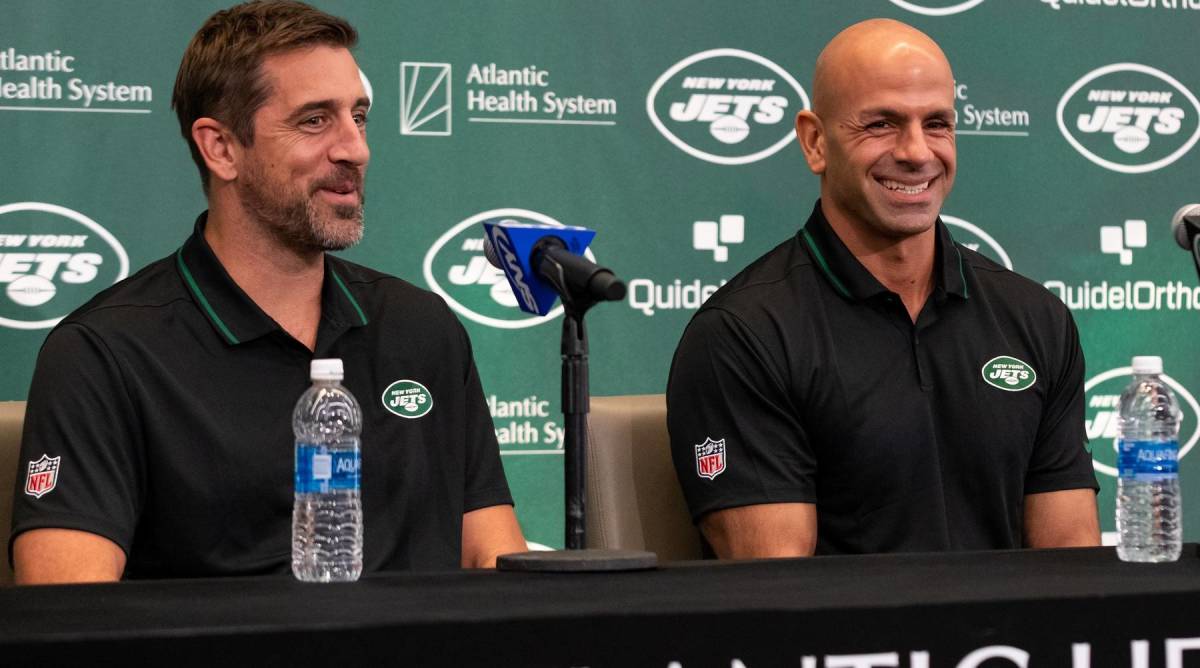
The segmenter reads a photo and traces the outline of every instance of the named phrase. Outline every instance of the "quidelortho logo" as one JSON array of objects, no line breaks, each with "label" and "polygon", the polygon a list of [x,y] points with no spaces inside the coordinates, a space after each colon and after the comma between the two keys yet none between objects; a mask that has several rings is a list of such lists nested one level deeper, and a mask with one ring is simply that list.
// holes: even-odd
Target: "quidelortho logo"
[{"label": "quidelortho logo", "polygon": [[733,165],[750,163],[769,157],[794,141],[792,119],[799,110],[808,108],[810,104],[807,93],[793,77],[777,64],[759,55],[738,49],[720,48],[693,54],[667,69],[651,87],[647,96],[646,109],[652,123],[663,136],[680,149],[697,158],[718,164]]},{"label": "quidelortho logo", "polygon": [[1133,249],[1147,247],[1147,225],[1145,220],[1127,220],[1120,226],[1100,226],[1100,247],[1102,253],[1117,255],[1121,264],[1129,266],[1133,263]]},{"label": "quidelortho logo", "polygon": [[943,16],[955,14],[969,10],[981,4],[985,0],[890,0],[893,4],[916,13],[929,16]]},{"label": "quidelortho logo", "polygon": [[693,226],[693,249],[712,252],[714,261],[723,263],[728,261],[728,246],[743,243],[745,236],[745,216],[734,214],[721,215],[717,221],[694,221]]},{"label": "quidelortho logo", "polygon": [[955,241],[1012,270],[1013,266],[1011,259],[1005,250],[994,238],[981,228],[968,221],[952,216],[943,214],[939,217],[948,226]]},{"label": "quidelortho logo", "polygon": [[[1097,471],[1113,477],[1117,476],[1117,439],[1119,435],[1118,411],[1120,394],[1131,381],[1132,367],[1120,367],[1103,372],[1085,382],[1085,421],[1086,433],[1091,445],[1094,467]],[[1198,423],[1200,416],[1200,405],[1190,391],[1165,373],[1162,378],[1175,393],[1182,413],[1179,436],[1180,451],[1179,456],[1181,460],[1195,445],[1200,438]]]},{"label": "quidelortho logo", "polygon": [[78,212],[56,205],[37,202],[22,202],[0,206],[0,287],[4,288],[0,302],[0,327],[32,330],[50,328],[100,290],[128,276],[129,260],[124,249],[114,236],[92,219]]},{"label": "quidelortho logo", "polygon": [[1114,269],[1098,280],[1071,280],[1051,279],[1043,282],[1044,286],[1066,304],[1072,311],[1200,311],[1200,285],[1190,284],[1181,280],[1152,280],[1144,275],[1145,263],[1135,264],[1133,249],[1148,248],[1150,233],[1168,235],[1164,228],[1155,232],[1146,225],[1144,220],[1127,220],[1120,226],[1101,226],[1099,251],[1106,256],[1115,254],[1123,265],[1137,269]]},{"label": "quidelortho logo", "polygon": [[[471,320],[484,325],[504,329],[517,329],[535,326],[553,319],[564,311],[560,304],[543,316],[530,315],[519,310],[516,298],[501,269],[490,265],[484,254],[485,235],[482,225],[485,220],[500,219],[535,225],[547,225],[563,227],[563,224],[541,213],[517,208],[505,208],[481,212],[466,219],[455,225],[435,241],[424,258],[423,274],[430,289],[442,296],[452,309]],[[584,254],[587,258],[596,261],[590,248]]]},{"label": "quidelortho logo", "polygon": [[1090,161],[1112,171],[1131,174],[1154,171],[1173,163],[1193,148],[1200,136],[1200,103],[1190,90],[1169,74],[1148,66],[1134,63],[1118,63],[1098,68],[1083,76],[1066,91],[1057,106],[1057,120],[1061,133],[1073,147]]}]

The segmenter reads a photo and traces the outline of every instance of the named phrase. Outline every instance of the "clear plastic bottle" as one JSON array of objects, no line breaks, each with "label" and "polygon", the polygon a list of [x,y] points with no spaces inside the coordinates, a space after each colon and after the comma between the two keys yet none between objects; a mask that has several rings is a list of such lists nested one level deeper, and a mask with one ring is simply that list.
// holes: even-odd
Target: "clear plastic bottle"
[{"label": "clear plastic bottle", "polygon": [[1161,378],[1163,360],[1156,356],[1133,357],[1133,380],[1119,398],[1120,434],[1118,442],[1118,480],[1116,521],[1119,537],[1117,552],[1121,560],[1137,562],[1160,562],[1177,560],[1181,550],[1181,509],[1178,475],[1178,438],[1180,411],[1175,395]]},{"label": "clear plastic bottle", "polygon": [[292,572],[298,580],[310,582],[355,581],[360,576],[363,564],[362,555],[363,524],[360,494],[360,439],[362,420],[360,406],[351,393],[341,385],[343,367],[341,359],[314,359],[311,364],[312,386],[299,398],[293,413],[293,427],[295,435],[295,488],[292,533]]}]

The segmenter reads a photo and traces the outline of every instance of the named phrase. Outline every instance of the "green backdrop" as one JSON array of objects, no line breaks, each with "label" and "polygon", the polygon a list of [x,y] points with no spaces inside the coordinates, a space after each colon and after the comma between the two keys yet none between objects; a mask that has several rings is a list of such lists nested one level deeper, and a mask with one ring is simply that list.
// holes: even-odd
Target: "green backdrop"
[{"label": "green backdrop", "polygon": [[[359,64],[372,89],[366,237],[346,256],[442,293],[470,330],[526,536],[550,547],[562,545],[561,432],[557,317],[532,321],[515,310],[498,277],[482,260],[478,220],[496,216],[597,228],[594,255],[630,283],[629,299],[597,308],[590,316],[593,394],[662,393],[671,355],[685,323],[705,297],[740,268],[793,233],[806,218],[818,189],[790,135],[791,118],[808,103],[812,64],[826,40],[848,24],[877,15],[901,19],[931,34],[950,56],[956,74],[960,128],[958,180],[944,213],[958,239],[1046,285],[1072,307],[1087,355],[1088,428],[1099,473],[1103,528],[1112,530],[1114,406],[1133,354],[1160,354],[1185,407],[1181,438],[1186,454],[1196,442],[1200,376],[1195,346],[1200,290],[1189,258],[1171,241],[1168,222],[1178,206],[1198,200],[1200,0],[1001,0],[542,1],[319,2],[360,28]],[[196,173],[168,105],[175,72],[186,41],[220,2],[38,0],[5,4],[0,30],[0,399],[24,399],[38,348],[52,323],[117,278],[175,250],[204,206]],[[1200,456],[1183,458],[1186,539],[1200,540]]]}]

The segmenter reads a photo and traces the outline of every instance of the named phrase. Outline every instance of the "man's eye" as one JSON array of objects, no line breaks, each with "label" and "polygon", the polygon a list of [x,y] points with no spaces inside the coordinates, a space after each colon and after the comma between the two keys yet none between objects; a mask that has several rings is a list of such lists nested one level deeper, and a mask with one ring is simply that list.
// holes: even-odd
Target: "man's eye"
[{"label": "man's eye", "polygon": [[866,129],[873,130],[885,129],[888,125],[886,121],[880,120],[878,121],[871,122],[866,125]]},{"label": "man's eye", "polygon": [[320,127],[324,122],[324,117],[320,116],[312,116],[314,117],[305,118],[301,123],[302,125],[307,127],[312,128]]},{"label": "man's eye", "polygon": [[359,113],[354,115],[354,119],[357,125],[361,127],[366,127],[368,120],[366,113]]}]

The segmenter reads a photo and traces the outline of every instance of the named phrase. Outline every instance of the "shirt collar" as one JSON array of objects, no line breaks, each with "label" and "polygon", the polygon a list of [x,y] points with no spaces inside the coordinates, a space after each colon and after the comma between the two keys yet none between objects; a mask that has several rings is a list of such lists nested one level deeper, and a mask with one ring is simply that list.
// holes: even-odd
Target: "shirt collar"
[{"label": "shirt collar", "polygon": [[[247,296],[228,274],[204,238],[207,211],[197,217],[193,233],[175,255],[177,269],[189,293],[223,339],[233,345],[247,342],[283,329]],[[320,329],[337,332],[367,324],[367,317],[344,280],[349,270],[344,262],[325,254],[325,277],[322,288],[321,301],[322,312]]]},{"label": "shirt collar", "polygon": [[[818,200],[806,224],[798,234],[799,243],[805,247],[815,263],[840,295],[848,299],[863,300],[890,292],[853,255],[830,226],[822,211],[821,204]],[[936,221],[935,288],[935,293],[957,295],[965,300],[968,296],[965,274],[968,268],[947,227],[940,218]]]}]

